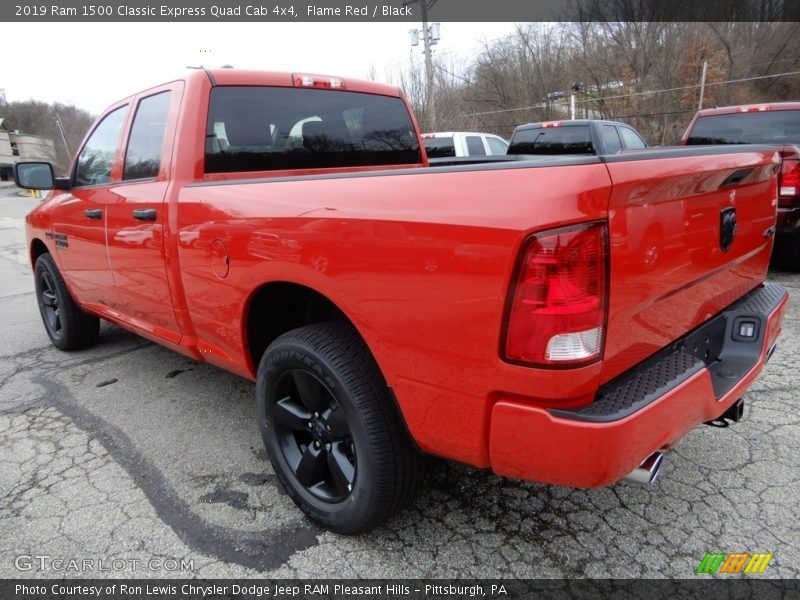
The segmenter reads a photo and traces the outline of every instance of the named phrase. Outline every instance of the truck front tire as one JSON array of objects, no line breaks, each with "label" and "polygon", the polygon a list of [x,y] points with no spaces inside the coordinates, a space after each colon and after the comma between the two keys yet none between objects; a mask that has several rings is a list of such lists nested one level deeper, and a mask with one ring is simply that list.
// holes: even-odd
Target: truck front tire
[{"label": "truck front tire", "polygon": [[266,350],[260,361],[257,377],[256,396],[258,421],[264,443],[277,477],[291,498],[310,519],[337,533],[354,534],[372,529],[407,505],[418,488],[422,474],[422,458],[410,440],[378,366],[360,336],[348,325],[340,323],[318,323],[293,330],[276,339]]},{"label": "truck front tire", "polygon": [[52,257],[48,252],[38,257],[34,268],[36,296],[45,329],[53,345],[63,351],[71,351],[83,349],[95,344],[99,334],[99,318],[88,314],[73,299]]}]

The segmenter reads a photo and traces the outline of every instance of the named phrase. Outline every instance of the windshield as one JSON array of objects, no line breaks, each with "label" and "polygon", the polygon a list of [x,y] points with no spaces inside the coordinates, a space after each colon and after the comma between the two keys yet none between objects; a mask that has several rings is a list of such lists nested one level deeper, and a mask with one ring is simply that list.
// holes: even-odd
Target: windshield
[{"label": "windshield", "polygon": [[693,127],[687,140],[688,145],[715,144],[783,143],[800,143],[800,110],[771,111],[704,116],[698,118]]}]

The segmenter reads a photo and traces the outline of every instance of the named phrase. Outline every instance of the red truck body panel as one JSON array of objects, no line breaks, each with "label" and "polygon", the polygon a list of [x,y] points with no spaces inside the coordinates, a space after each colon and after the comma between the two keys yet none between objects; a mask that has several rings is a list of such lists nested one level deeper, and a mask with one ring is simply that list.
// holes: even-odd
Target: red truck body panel
[{"label": "red truck body panel", "polygon": [[[531,175],[524,169],[508,171],[502,212],[490,199],[496,191],[496,172],[438,174],[435,189],[429,173],[421,172],[385,177],[403,193],[386,195],[376,204],[374,186],[362,177],[237,184],[237,197],[248,200],[231,214],[221,212],[230,197],[229,185],[205,185],[183,188],[179,201],[179,233],[199,227],[199,239],[178,248],[188,308],[197,329],[202,330],[205,359],[253,378],[256,370],[246,353],[242,318],[259,281],[293,281],[320,292],[342,309],[364,337],[396,393],[410,430],[422,448],[455,454],[461,461],[486,463],[485,435],[486,397],[501,387],[527,396],[537,392],[546,397],[572,397],[590,394],[598,368],[557,376],[503,363],[498,356],[499,335],[506,293],[518,247],[530,231],[525,225],[535,222],[545,226],[603,218],[609,194],[608,175],[602,164],[556,168],[537,191],[553,201],[533,204],[526,183]],[[231,264],[239,266],[222,287],[208,266],[208,244],[219,238],[228,246]],[[460,412],[458,428],[447,426],[449,410]],[[448,440],[449,431],[470,444]],[[458,217],[449,210],[458,205]]]},{"label": "red truck body panel", "polygon": [[[758,363],[723,400],[708,392],[708,373],[696,375],[646,409],[609,426],[552,417],[547,409],[589,406],[600,387],[702,323],[763,282],[773,239],[763,234],[775,221],[775,154],[764,150],[742,150],[697,157],[648,154],[609,160],[550,161],[430,170],[423,151],[419,165],[205,174],[206,123],[212,85],[292,86],[292,75],[219,69],[153,88],[115,105],[128,107],[109,185],[55,192],[27,218],[33,260],[39,242],[54,255],[72,293],[86,310],[185,354],[254,380],[257,371],[246,326],[254,297],[265,284],[290,283],[316,291],[342,311],[367,343],[397,400],[410,434],[422,450],[514,476],[583,487],[610,483],[662,445],[672,444],[692,426],[721,414],[751,382],[778,332],[784,304],[769,315],[769,335]],[[508,292],[522,246],[533,233],[591,221],[608,222],[610,281],[605,350],[601,360],[576,368],[534,368],[504,360],[501,343]],[[122,181],[122,160],[138,100],[168,90],[172,93],[160,170],[154,179]],[[730,206],[740,211],[736,241],[727,253],[720,249],[720,210]],[[379,84],[345,80],[350,91],[402,97],[397,89]],[[158,218],[144,225],[128,218],[132,209],[156,209]],[[104,225],[96,228],[84,218],[86,208],[103,207]],[[68,249],[54,243],[55,234],[67,235]],[[733,186],[725,181],[744,170]]]},{"label": "red truck body panel", "polygon": [[[733,189],[720,184],[732,173],[758,160],[758,152],[726,156],[725,170],[712,162],[686,158],[610,163],[608,167],[614,186],[609,206],[612,273],[619,277],[610,301],[607,343],[604,358],[603,382],[611,379],[703,322],[761,283],[767,270],[772,247],[772,238],[764,234],[775,222],[775,202],[757,202],[761,196],[775,198],[774,162],[765,162],[750,172],[747,181]],[[719,207],[735,206],[737,211],[737,243],[724,253],[719,244]]]}]

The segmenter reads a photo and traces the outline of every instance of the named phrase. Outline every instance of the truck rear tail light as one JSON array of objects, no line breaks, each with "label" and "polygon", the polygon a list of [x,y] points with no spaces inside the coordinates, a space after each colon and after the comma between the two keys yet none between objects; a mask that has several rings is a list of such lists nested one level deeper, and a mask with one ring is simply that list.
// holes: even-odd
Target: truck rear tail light
[{"label": "truck rear tail light", "polygon": [[346,89],[345,83],[341,78],[324,76],[307,74],[293,74],[293,81],[294,87],[307,87],[329,89]]},{"label": "truck rear tail light", "polygon": [[739,108],[739,112],[766,112],[770,110],[770,107],[767,105],[754,105],[750,106],[743,106]]},{"label": "truck rear tail light", "polygon": [[541,123],[541,127],[546,128],[557,127],[561,126],[561,122],[557,121],[553,121],[555,122],[545,122]]},{"label": "truck rear tail light", "polygon": [[512,284],[506,318],[506,327],[503,351],[506,361],[545,366],[576,366],[593,362],[601,357],[604,341],[608,284],[608,237],[606,223],[595,222],[556,229],[536,234],[527,240]]},{"label": "truck rear tail light", "polygon": [[[784,159],[782,165],[781,172],[779,178],[779,193],[780,199],[790,201],[795,199],[795,197],[800,196],[800,160],[794,159]],[[784,204],[784,202],[779,203]]]}]

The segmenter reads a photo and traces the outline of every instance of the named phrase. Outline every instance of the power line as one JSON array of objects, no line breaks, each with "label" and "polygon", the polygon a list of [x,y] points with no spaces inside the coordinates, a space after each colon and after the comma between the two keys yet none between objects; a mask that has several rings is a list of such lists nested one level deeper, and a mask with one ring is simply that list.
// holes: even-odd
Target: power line
[{"label": "power line", "polygon": [[[697,111],[694,109],[683,109],[685,110],[667,111],[634,114],[618,115],[612,115],[604,116],[602,120],[616,120],[658,116],[684,114],[689,113],[693,114]],[[521,124],[513,122],[507,123],[499,123],[483,124],[480,126],[488,128],[515,127]]]},{"label": "power line", "polygon": [[[575,101],[581,104],[595,102],[602,100],[614,100],[623,98],[668,92],[700,88],[700,84],[695,84],[687,86],[654,90],[594,98]],[[791,71],[782,73],[727,80],[719,82],[705,83],[706,87],[723,85],[795,75],[800,75],[800,71]],[[492,111],[485,111],[456,115],[457,117],[478,116],[544,108],[548,105],[544,103],[534,105],[508,109],[500,109]]]},{"label": "power line", "polygon": [[455,73],[445,68],[439,64],[433,66],[446,74],[456,78],[468,84],[472,83],[469,79]]},{"label": "power line", "polygon": [[[473,51],[473,57],[476,50],[481,51],[489,48],[492,44],[503,41],[508,41],[521,36],[523,32],[517,29],[501,36],[486,40],[474,38],[472,47],[465,44],[457,44],[444,49],[434,49],[435,56],[441,56],[458,52],[463,53]],[[573,23],[567,22],[553,22],[548,24],[551,31],[560,29],[562,30],[573,25]]]},{"label": "power line", "polygon": [[[439,57],[450,54],[459,53],[463,54],[471,51],[474,58],[475,51],[481,51],[486,49],[492,44],[503,41],[507,41],[520,35],[519,29],[492,39],[485,40],[474,38],[473,45],[469,46],[463,43],[449,46],[443,49],[433,48],[434,57]],[[555,22],[550,24],[550,30],[563,29],[573,24],[565,22]],[[413,57],[410,57],[393,63],[399,65],[412,62]]]}]

